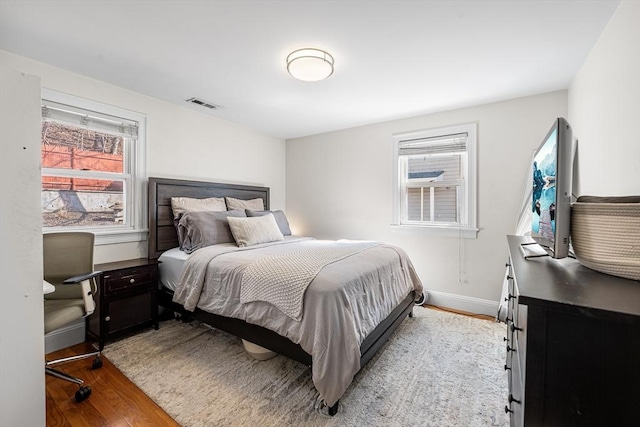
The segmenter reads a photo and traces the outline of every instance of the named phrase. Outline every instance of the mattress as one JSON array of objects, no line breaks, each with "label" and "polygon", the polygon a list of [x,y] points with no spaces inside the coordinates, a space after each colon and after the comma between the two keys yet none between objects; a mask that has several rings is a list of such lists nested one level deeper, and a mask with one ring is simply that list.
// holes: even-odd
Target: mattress
[{"label": "mattress", "polygon": [[189,255],[177,248],[173,248],[163,253],[159,258],[160,264],[159,263],[160,279],[161,285],[173,291],[175,291],[177,283],[185,262]]}]

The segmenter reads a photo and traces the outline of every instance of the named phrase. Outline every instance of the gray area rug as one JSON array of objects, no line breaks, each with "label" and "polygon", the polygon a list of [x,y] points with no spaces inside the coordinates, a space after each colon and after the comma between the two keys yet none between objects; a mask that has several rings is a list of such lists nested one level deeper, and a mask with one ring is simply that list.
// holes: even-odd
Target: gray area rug
[{"label": "gray area rug", "polygon": [[310,368],[281,356],[265,361],[254,360],[244,352],[240,339],[196,322],[190,324],[174,321],[163,321],[158,331],[150,330],[107,345],[104,355],[180,424],[185,427],[210,426],[508,426],[508,419],[504,410],[507,397],[507,375],[503,369],[505,354],[502,338],[505,333],[505,325],[492,322],[416,306],[413,318],[407,318],[372,360],[358,373],[341,401],[338,414],[332,418],[322,414],[318,408],[316,391],[312,382]]}]

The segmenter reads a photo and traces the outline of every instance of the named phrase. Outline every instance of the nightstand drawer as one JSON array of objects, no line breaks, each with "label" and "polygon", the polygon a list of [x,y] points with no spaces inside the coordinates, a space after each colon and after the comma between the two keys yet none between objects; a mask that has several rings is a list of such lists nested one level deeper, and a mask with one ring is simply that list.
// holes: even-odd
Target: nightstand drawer
[{"label": "nightstand drawer", "polygon": [[141,269],[130,269],[118,272],[114,272],[104,276],[103,279],[104,290],[106,294],[113,292],[121,291],[126,289],[146,285],[144,284],[155,283],[155,269],[143,268]]}]

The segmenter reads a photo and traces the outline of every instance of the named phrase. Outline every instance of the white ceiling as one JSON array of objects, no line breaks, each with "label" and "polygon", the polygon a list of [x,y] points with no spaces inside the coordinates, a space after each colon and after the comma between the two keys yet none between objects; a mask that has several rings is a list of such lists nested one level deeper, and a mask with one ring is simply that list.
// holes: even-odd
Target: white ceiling
[{"label": "white ceiling", "polygon": [[[139,1],[23,1],[0,0],[0,48],[11,52],[252,128],[262,133],[287,139],[377,122],[474,105],[567,88],[618,5],[618,0],[371,1]],[[285,60],[289,52],[301,47],[315,47],[327,50],[335,57],[335,72],[328,80],[314,83],[300,82],[287,75]],[[213,112],[184,102],[194,96],[223,107]]]}]

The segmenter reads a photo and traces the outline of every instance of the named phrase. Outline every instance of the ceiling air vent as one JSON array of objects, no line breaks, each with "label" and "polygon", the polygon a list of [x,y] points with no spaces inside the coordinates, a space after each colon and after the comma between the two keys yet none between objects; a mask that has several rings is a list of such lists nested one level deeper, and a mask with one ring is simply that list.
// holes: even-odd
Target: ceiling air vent
[{"label": "ceiling air vent", "polygon": [[194,97],[186,100],[188,102],[208,108],[213,110],[221,108],[221,106],[211,103],[202,100]]}]

